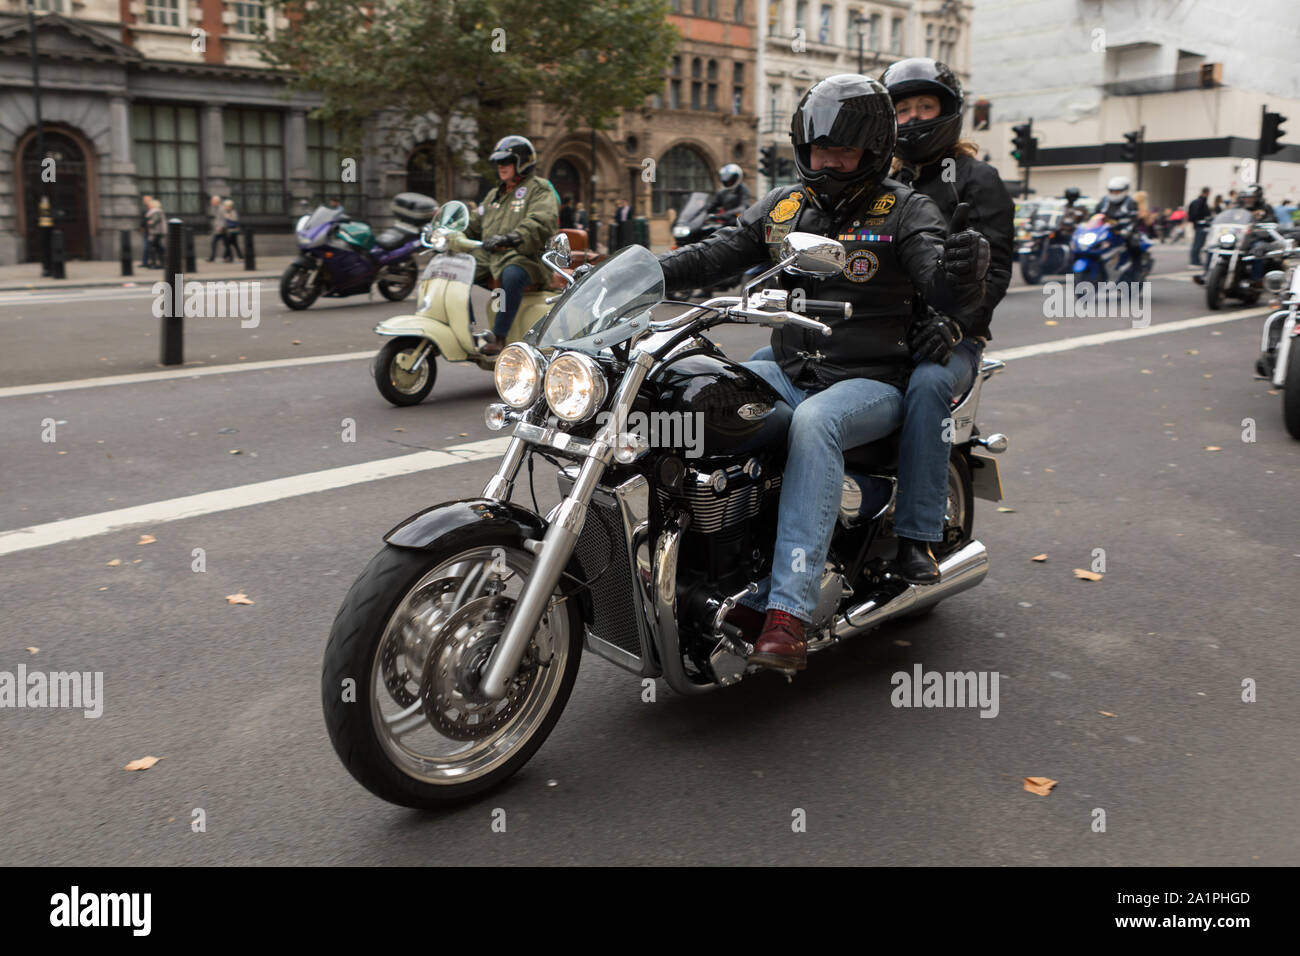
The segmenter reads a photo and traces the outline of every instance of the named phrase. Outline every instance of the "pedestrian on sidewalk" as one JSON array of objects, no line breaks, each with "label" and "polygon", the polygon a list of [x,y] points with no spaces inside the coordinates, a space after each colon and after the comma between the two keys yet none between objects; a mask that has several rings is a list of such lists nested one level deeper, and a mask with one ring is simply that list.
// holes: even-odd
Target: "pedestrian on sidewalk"
[{"label": "pedestrian on sidewalk", "polygon": [[232,248],[235,255],[242,261],[244,256],[239,244],[240,227],[238,214],[235,208],[233,200],[227,199],[222,203],[223,217],[223,236],[225,243],[225,261],[232,261]]},{"label": "pedestrian on sidewalk", "polygon": [[152,197],[148,195],[143,195],[141,200],[142,210],[140,223],[143,245],[141,268],[151,268],[151,245],[149,237],[148,216],[151,209]]},{"label": "pedestrian on sidewalk", "polygon": [[[1201,254],[1212,213],[1209,201],[1210,187],[1202,187],[1199,195],[1188,206],[1187,217],[1194,227],[1194,234],[1190,254],[1189,264],[1193,266],[1201,266]],[[1219,200],[1216,196],[1216,205]]]},{"label": "pedestrian on sidewalk", "polygon": [[146,218],[148,242],[151,248],[153,263],[150,268],[165,268],[165,258],[164,239],[167,229],[165,214],[160,200],[156,198],[149,198],[149,210]]},{"label": "pedestrian on sidewalk", "polygon": [[212,262],[216,261],[218,243],[224,244],[223,236],[224,230],[224,212],[221,198],[214,194],[210,199],[209,213],[211,225],[211,232],[210,255],[207,261]]}]

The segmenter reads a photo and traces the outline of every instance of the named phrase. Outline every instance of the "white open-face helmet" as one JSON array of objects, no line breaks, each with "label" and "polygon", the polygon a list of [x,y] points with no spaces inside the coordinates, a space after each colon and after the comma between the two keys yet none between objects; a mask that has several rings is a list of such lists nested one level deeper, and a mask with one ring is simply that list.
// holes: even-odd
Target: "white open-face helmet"
[{"label": "white open-face helmet", "polygon": [[739,183],[743,175],[743,171],[739,165],[730,162],[719,169],[719,177],[724,187],[730,187]]},{"label": "white open-face helmet", "polygon": [[1131,186],[1128,177],[1124,176],[1111,177],[1107,184],[1107,190],[1110,192],[1127,192]]}]

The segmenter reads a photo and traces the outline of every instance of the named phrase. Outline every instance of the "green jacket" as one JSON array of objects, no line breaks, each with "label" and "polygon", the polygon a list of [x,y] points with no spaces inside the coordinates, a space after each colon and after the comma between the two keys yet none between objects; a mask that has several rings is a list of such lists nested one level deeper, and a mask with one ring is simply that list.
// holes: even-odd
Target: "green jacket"
[{"label": "green jacket", "polygon": [[487,272],[496,280],[507,265],[518,264],[526,270],[534,283],[545,286],[549,281],[551,273],[540,261],[547,242],[558,230],[559,197],[553,185],[530,170],[513,189],[500,182],[482,200],[482,214],[471,207],[470,223],[465,235],[481,240],[494,235],[518,232],[524,239],[518,247],[487,253],[480,249],[474,251],[480,277]]}]

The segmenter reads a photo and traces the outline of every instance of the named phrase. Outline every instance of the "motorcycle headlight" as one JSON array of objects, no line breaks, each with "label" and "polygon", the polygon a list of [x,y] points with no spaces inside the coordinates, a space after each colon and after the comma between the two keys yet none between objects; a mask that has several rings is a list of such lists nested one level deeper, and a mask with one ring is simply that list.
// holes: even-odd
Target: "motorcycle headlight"
[{"label": "motorcycle headlight", "polygon": [[507,404],[516,409],[523,409],[532,405],[537,399],[541,386],[544,361],[539,353],[530,346],[522,343],[514,343],[504,348],[499,355],[495,366],[494,377],[498,393]]},{"label": "motorcycle headlight", "polygon": [[684,238],[690,235],[690,229],[685,226],[673,226],[672,233],[675,238]]},{"label": "motorcycle headlight", "polygon": [[445,233],[439,233],[434,235],[430,242],[430,247],[437,253],[445,253],[448,247],[448,239]]},{"label": "motorcycle headlight", "polygon": [[552,412],[564,421],[576,423],[591,417],[603,404],[607,388],[605,378],[598,364],[589,356],[575,352],[565,352],[553,361],[545,372],[545,393],[547,402]]},{"label": "motorcycle headlight", "polygon": [[295,227],[295,232],[301,232],[305,227],[309,219],[309,215],[303,214],[297,221]]},{"label": "motorcycle headlight", "polygon": [[1097,233],[1086,232],[1078,237],[1078,244],[1082,247],[1090,246],[1092,244],[1097,240]]},{"label": "motorcycle headlight", "polygon": [[1218,238],[1218,245],[1225,247],[1230,247],[1236,244],[1236,235],[1230,232],[1224,232]]}]

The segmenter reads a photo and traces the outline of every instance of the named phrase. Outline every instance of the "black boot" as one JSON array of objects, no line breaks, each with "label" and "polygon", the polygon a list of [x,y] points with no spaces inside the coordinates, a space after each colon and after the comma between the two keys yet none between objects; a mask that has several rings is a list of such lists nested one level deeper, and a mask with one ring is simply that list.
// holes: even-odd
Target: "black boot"
[{"label": "black boot", "polygon": [[904,581],[914,584],[931,584],[939,582],[940,572],[938,564],[931,551],[929,542],[900,537],[898,541],[898,548],[896,562],[897,570]]}]

